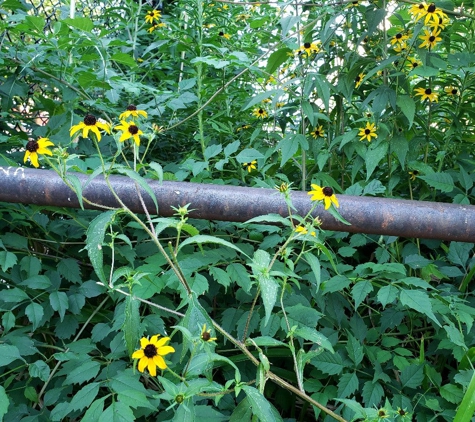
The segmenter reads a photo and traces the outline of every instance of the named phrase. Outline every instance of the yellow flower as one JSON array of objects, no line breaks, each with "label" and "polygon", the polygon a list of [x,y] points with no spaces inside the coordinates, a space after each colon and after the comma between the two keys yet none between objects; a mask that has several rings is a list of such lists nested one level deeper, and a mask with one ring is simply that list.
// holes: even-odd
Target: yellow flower
[{"label": "yellow flower", "polygon": [[140,116],[147,118],[147,114],[145,111],[141,110],[137,110],[137,106],[130,104],[127,108],[125,112],[121,113],[119,117],[120,121],[132,116],[136,118]]},{"label": "yellow flower", "polygon": [[47,147],[55,145],[47,138],[39,138],[37,141],[31,140],[27,143],[24,158],[24,163],[29,159],[33,166],[37,168],[39,167],[38,158],[38,154],[47,155],[52,155],[51,151]]},{"label": "yellow flower", "polygon": [[285,102],[277,102],[276,105],[277,108],[280,108],[284,106],[285,104]]},{"label": "yellow flower", "polygon": [[407,59],[408,61],[407,66],[412,70],[422,65],[422,62],[419,60],[415,58],[408,57]]},{"label": "yellow flower", "polygon": [[161,16],[160,12],[157,10],[151,10],[146,13],[145,18],[146,23],[148,23],[152,24],[154,21],[158,21]]},{"label": "yellow flower", "polygon": [[211,329],[206,330],[206,324],[204,324],[202,328],[201,334],[200,337],[204,342],[213,342],[217,340],[217,338],[215,337],[211,337]]},{"label": "yellow flower", "polygon": [[239,131],[250,128],[251,126],[247,124],[244,124],[240,126],[236,129],[236,131],[240,132]]},{"label": "yellow flower", "polygon": [[436,31],[432,31],[424,30],[425,35],[420,36],[418,37],[424,41],[424,42],[420,44],[419,48],[427,47],[429,49],[434,47],[438,43],[437,42],[442,40],[442,38],[438,36],[440,34],[441,30]]},{"label": "yellow flower", "polygon": [[434,3],[430,3],[425,10],[425,14],[421,14],[419,18],[415,20],[417,21],[421,17],[425,17],[424,25],[428,25],[431,20],[435,20],[439,18],[439,17],[443,19],[448,18],[446,14],[440,9],[436,7]]},{"label": "yellow flower", "polygon": [[354,7],[358,7],[359,5],[359,1],[352,1],[348,3],[347,7],[349,8]]},{"label": "yellow flower", "polygon": [[235,20],[238,21],[245,21],[251,17],[251,15],[249,14],[241,14],[237,15]]},{"label": "yellow flower", "polygon": [[393,36],[390,41],[392,45],[397,44],[401,44],[407,42],[405,41],[409,39],[409,36],[400,32]]},{"label": "yellow flower", "polygon": [[151,27],[147,29],[147,32],[151,33],[158,28],[165,27],[166,27],[166,24],[164,23],[154,23]]},{"label": "yellow flower", "polygon": [[312,195],[311,200],[314,201],[324,201],[325,209],[328,209],[332,203],[337,207],[339,207],[338,201],[331,187],[321,187],[315,184],[311,184],[312,190],[308,192],[308,195]]},{"label": "yellow flower", "polygon": [[443,29],[449,24],[450,24],[450,20],[448,16],[444,14],[444,16],[443,17],[439,16],[434,17],[429,23],[428,25],[432,30]]},{"label": "yellow flower", "polygon": [[231,38],[231,35],[223,32],[224,31],[220,31],[218,35],[221,37],[222,37],[228,40]]},{"label": "yellow flower", "polygon": [[246,163],[248,162],[242,164],[245,169],[250,173],[250,172],[258,167],[256,166],[257,162],[258,161],[254,160],[249,163]]},{"label": "yellow flower", "polygon": [[314,53],[318,53],[320,50],[320,48],[316,43],[312,42],[305,42],[300,48],[296,50],[296,53],[300,53],[304,52],[309,56]]},{"label": "yellow flower", "polygon": [[268,115],[267,111],[261,108],[255,108],[252,113],[255,117],[263,119],[267,117],[268,117]]},{"label": "yellow flower", "polygon": [[361,84],[365,76],[365,74],[364,73],[360,73],[355,79],[355,88],[358,88]]},{"label": "yellow flower", "polygon": [[[301,226],[297,226],[295,230],[297,234],[301,234],[305,235],[308,234],[308,230],[305,227]],[[310,234],[311,236],[316,237],[316,233],[315,231],[311,231]]]},{"label": "yellow flower", "polygon": [[316,140],[319,137],[324,137],[325,135],[323,128],[323,125],[320,125],[311,132],[311,134]]},{"label": "yellow flower", "polygon": [[426,99],[427,99],[431,102],[438,102],[437,93],[433,92],[431,88],[424,88],[420,87],[415,89],[416,95],[420,95],[422,101]]},{"label": "yellow flower", "polygon": [[366,126],[367,127],[361,128],[359,130],[358,136],[361,136],[360,141],[366,139],[370,142],[372,141],[372,137],[377,138],[376,128],[374,123],[370,123],[368,122],[367,121]]},{"label": "yellow flower", "polygon": [[136,126],[134,122],[129,123],[124,120],[121,120],[121,125],[116,126],[114,129],[119,130],[123,132],[120,138],[119,139],[120,142],[124,142],[126,140],[132,137],[138,147],[140,144],[140,135],[143,135],[143,132]]},{"label": "yellow flower", "polygon": [[459,89],[451,85],[446,87],[445,86],[444,91],[450,96],[456,96],[460,95],[460,93]]},{"label": "yellow flower", "polygon": [[71,136],[82,129],[82,137],[87,139],[90,130],[96,135],[98,141],[102,140],[101,139],[101,134],[99,130],[100,128],[110,134],[110,126],[106,123],[102,123],[97,120],[96,117],[88,113],[84,118],[82,122],[78,124],[71,127],[70,132],[70,136]]},{"label": "yellow flower", "polygon": [[396,44],[393,48],[396,53],[401,53],[407,50],[407,45],[404,41],[403,43]]},{"label": "yellow flower", "polygon": [[143,373],[146,367],[151,376],[156,376],[156,369],[157,367],[163,370],[167,368],[167,366],[163,357],[170,353],[176,352],[174,348],[165,344],[171,339],[169,337],[165,337],[159,340],[158,341],[159,334],[152,336],[150,340],[144,337],[140,341],[141,348],[132,354],[132,359],[139,359],[138,366],[138,370]]},{"label": "yellow flower", "polygon": [[419,171],[415,170],[411,171],[409,171],[410,179],[411,181],[415,181],[417,176],[419,175]]},{"label": "yellow flower", "polygon": [[422,3],[412,5],[410,9],[409,10],[410,13],[416,21],[420,19],[422,17],[426,15],[427,4],[424,2],[420,2]]}]

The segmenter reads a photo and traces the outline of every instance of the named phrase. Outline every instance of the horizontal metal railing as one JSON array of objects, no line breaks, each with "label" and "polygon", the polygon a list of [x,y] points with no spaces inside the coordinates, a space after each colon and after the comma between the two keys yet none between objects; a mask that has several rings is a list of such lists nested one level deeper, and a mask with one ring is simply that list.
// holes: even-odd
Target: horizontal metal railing
[{"label": "horizontal metal railing", "polygon": [[[322,228],[326,230],[420,238],[475,242],[475,206],[432,202],[343,195],[338,195],[340,215],[352,225],[346,225],[337,220],[319,205],[313,212],[313,216],[318,216],[322,221]],[[155,194],[159,206],[158,215],[171,216],[175,211],[171,208],[191,204],[190,218],[240,222],[244,222],[254,217],[271,213],[288,216],[287,206],[283,197],[276,190],[255,188],[167,181],[161,183],[149,179],[148,184]],[[54,171],[11,167],[0,167],[0,201],[5,202],[76,208],[80,207],[77,197]],[[84,197],[94,203],[110,207],[120,206],[101,175],[95,178],[85,185],[90,176],[77,173],[72,173],[82,182]],[[114,190],[128,208],[137,213],[144,213],[137,190],[137,183],[125,176],[110,176],[109,180]],[[298,214],[304,216],[311,209],[312,203],[306,192],[293,191],[291,197]],[[145,191],[141,190],[141,195],[150,214],[157,215],[153,201]],[[85,208],[95,208],[85,203]]]}]

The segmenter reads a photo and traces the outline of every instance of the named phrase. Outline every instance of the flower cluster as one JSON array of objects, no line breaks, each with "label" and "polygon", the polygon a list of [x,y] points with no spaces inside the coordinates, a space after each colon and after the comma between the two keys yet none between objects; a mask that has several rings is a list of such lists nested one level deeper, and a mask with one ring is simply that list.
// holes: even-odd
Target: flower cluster
[{"label": "flower cluster", "polygon": [[[123,142],[128,139],[132,138],[138,147],[140,144],[140,136],[144,134],[139,128],[135,120],[141,116],[147,118],[147,113],[142,110],[137,110],[136,106],[131,104],[127,108],[127,110],[119,116],[120,122],[121,124],[115,127],[116,130],[120,130],[122,134],[119,139],[120,142]],[[132,118],[132,120],[127,120],[128,118]]]},{"label": "flower cluster", "polygon": [[151,25],[147,30],[147,32],[151,33],[155,30],[159,28],[167,26],[164,22],[160,22],[161,14],[159,11],[154,9],[147,12],[145,16],[145,21],[146,23]]}]

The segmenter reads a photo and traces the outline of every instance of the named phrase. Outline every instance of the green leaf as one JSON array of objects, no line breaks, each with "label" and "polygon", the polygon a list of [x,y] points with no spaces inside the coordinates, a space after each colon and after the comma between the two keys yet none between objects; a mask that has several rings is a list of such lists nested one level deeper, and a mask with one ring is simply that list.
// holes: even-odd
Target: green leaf
[{"label": "green leaf", "polygon": [[468,348],[465,341],[462,333],[455,326],[451,321],[449,321],[449,325],[444,325],[443,327],[447,334],[447,336],[451,343],[452,343],[461,347],[465,350],[468,350]]},{"label": "green leaf", "polygon": [[266,72],[269,74],[273,74],[276,69],[282,64],[289,59],[289,57],[288,53],[292,52],[293,51],[289,48],[285,47],[286,48],[281,48],[273,52],[269,57],[266,67]]},{"label": "green leaf", "polygon": [[72,258],[68,258],[64,259],[61,259],[58,264],[57,269],[60,275],[66,279],[74,283],[80,283],[82,280],[81,276],[81,272],[79,264],[77,260]]},{"label": "green leaf", "polygon": [[235,158],[239,163],[248,163],[258,159],[264,158],[264,155],[260,153],[260,152],[253,148],[246,148],[236,155]]},{"label": "green leaf", "polygon": [[37,360],[37,361],[29,365],[28,370],[31,377],[38,378],[45,382],[47,381],[50,374],[50,368],[45,362],[41,360]]},{"label": "green leaf", "polygon": [[246,396],[244,399],[240,401],[238,405],[235,408],[229,420],[229,422],[246,422],[251,421],[252,416],[251,405],[249,400]]},{"label": "green leaf", "polygon": [[316,292],[318,292],[320,287],[321,281],[321,268],[319,260],[313,253],[309,252],[305,252],[303,255],[304,259],[307,261],[311,268],[316,281]]},{"label": "green leaf", "polygon": [[282,37],[286,37],[289,31],[291,31],[294,26],[300,21],[300,16],[297,16],[291,15],[282,18],[279,23],[281,27],[282,33]]},{"label": "green leaf", "polygon": [[99,362],[91,360],[87,360],[81,364],[68,373],[67,377],[64,381],[64,385],[75,384],[80,384],[93,378],[97,375],[99,371],[101,366]]},{"label": "green leaf", "polygon": [[348,331],[348,340],[346,345],[346,349],[348,353],[348,357],[352,360],[356,367],[360,364],[363,359],[364,355],[363,351],[363,347],[359,341],[353,336]]},{"label": "green leaf", "polygon": [[155,206],[156,212],[158,215],[158,205],[156,197],[154,191],[150,187],[145,179],[136,172],[128,168],[121,166],[115,166],[114,168],[120,173],[124,174],[134,181],[150,196],[153,201]]},{"label": "green leaf", "polygon": [[20,354],[18,347],[12,345],[4,344],[0,344],[0,367],[9,365],[12,362],[18,359],[25,361],[24,360]]},{"label": "green leaf", "polygon": [[122,52],[117,52],[111,56],[111,60],[115,61],[116,62],[133,68],[137,66],[137,64],[133,57],[126,53]]},{"label": "green leaf", "polygon": [[384,157],[386,157],[388,149],[388,142],[383,142],[376,146],[377,147],[372,147],[372,145],[369,147],[365,156],[366,170],[366,182],[370,178],[376,168]]},{"label": "green leaf", "polygon": [[220,144],[214,144],[212,145],[207,147],[204,153],[204,156],[205,160],[208,160],[213,157],[221,153],[222,149],[222,145]]},{"label": "green leaf", "polygon": [[344,398],[348,397],[356,391],[358,387],[358,378],[356,373],[346,373],[340,376],[338,383],[338,394],[337,392],[339,398]]},{"label": "green leaf", "polygon": [[258,216],[246,221],[244,224],[259,223],[263,222],[281,224],[290,227],[291,223],[289,219],[281,216],[277,214],[268,214],[264,215]]},{"label": "green leaf", "polygon": [[84,415],[81,422],[96,422],[98,421],[100,416],[102,415],[104,407],[104,403],[107,397],[102,397],[92,403]]},{"label": "green leaf", "polygon": [[421,384],[424,378],[423,365],[417,365],[413,364],[403,368],[400,375],[400,379],[402,388],[418,388]]},{"label": "green leaf", "polygon": [[226,271],[225,271],[220,268],[214,267],[210,267],[209,272],[210,274],[213,278],[215,280],[226,288],[232,283],[231,279]]},{"label": "green leaf", "polygon": [[283,421],[278,412],[274,409],[272,405],[256,388],[247,385],[243,385],[242,389],[246,394],[252,409],[252,413],[257,416],[260,421],[271,422],[279,422]]},{"label": "green leaf", "polygon": [[265,311],[264,325],[266,325],[271,315],[277,299],[278,283],[274,278],[269,275],[270,256],[266,251],[258,250],[254,254],[252,267],[253,273],[256,277],[259,285]]},{"label": "green leaf", "polygon": [[273,347],[274,346],[281,346],[288,347],[288,345],[284,343],[269,336],[259,336],[261,337],[257,337],[250,339],[246,339],[246,344],[247,346],[251,346],[256,345],[260,347],[267,346]]},{"label": "green leaf", "polygon": [[108,226],[112,224],[115,216],[119,212],[111,210],[111,211],[102,212],[90,223],[86,233],[87,237],[86,242],[86,247],[92,265],[100,281],[107,285],[106,277],[104,273],[103,260],[103,253],[102,249],[106,230]]},{"label": "green leaf", "polygon": [[44,313],[43,307],[40,304],[32,302],[25,309],[25,313],[29,320],[32,324],[32,329],[35,330],[39,325],[43,317]]},{"label": "green leaf", "polygon": [[0,251],[0,264],[2,271],[6,272],[7,271],[14,266],[17,262],[17,257],[14,253],[7,251]]},{"label": "green leaf", "polygon": [[157,177],[159,182],[162,183],[163,181],[163,169],[161,165],[155,162],[151,162],[149,165],[152,170],[154,170],[155,174]]},{"label": "green leaf", "polygon": [[42,290],[46,290],[50,288],[51,286],[51,280],[47,277],[43,275],[36,275],[31,277],[18,284],[24,286],[25,286],[31,289]]},{"label": "green leaf", "polygon": [[0,386],[0,421],[1,421],[5,420],[3,418],[6,413],[7,413],[10,402],[9,398],[5,391],[5,388],[2,386]]},{"label": "green leaf", "polygon": [[316,330],[309,327],[300,327],[293,331],[295,335],[304,339],[310,341],[316,345],[324,348],[332,353],[334,353],[333,347],[327,337],[322,334]]},{"label": "green leaf", "polygon": [[462,401],[464,394],[463,395],[463,390],[459,387],[453,384],[446,384],[440,388],[440,395],[446,400],[451,403],[458,405]]},{"label": "green leaf", "polygon": [[83,201],[83,188],[81,180],[76,176],[72,174],[68,173],[65,176],[66,181],[72,186],[72,188],[78,199],[79,204],[82,210],[84,210]]},{"label": "green leaf", "polygon": [[76,18],[67,18],[62,21],[68,25],[86,32],[91,32],[94,27],[92,20],[86,17],[78,17]]},{"label": "green leaf", "polygon": [[378,291],[377,295],[378,301],[383,305],[383,309],[388,304],[394,302],[395,299],[396,301],[397,294],[399,290],[395,287],[391,285],[388,285],[383,287]]},{"label": "green leaf", "polygon": [[425,315],[431,319],[435,323],[441,328],[441,325],[436,318],[432,310],[432,306],[428,294],[425,292],[414,290],[401,290],[399,296],[400,301],[403,306],[407,306]]},{"label": "green leaf", "polygon": [[100,383],[98,382],[94,382],[86,385],[77,392],[73,397],[70,403],[70,411],[81,410],[85,408],[90,408],[89,407],[96,397],[99,391]]},{"label": "green leaf", "polygon": [[337,353],[331,353],[326,351],[311,360],[312,364],[321,371],[329,375],[337,375],[341,373],[344,368],[343,362],[341,356]]},{"label": "green leaf", "polygon": [[245,110],[255,105],[260,103],[264,100],[281,92],[281,90],[270,90],[258,94],[251,99],[241,110]]},{"label": "green leaf", "polygon": [[180,244],[178,250],[179,251],[184,247],[188,245],[195,244],[211,243],[219,245],[228,247],[237,251],[247,257],[251,258],[246,254],[239,248],[233,244],[223,239],[217,237],[206,235],[198,235],[187,239]]},{"label": "green leaf", "polygon": [[423,180],[430,186],[443,192],[450,193],[454,188],[454,182],[452,176],[448,173],[442,172],[440,173],[432,173],[425,176],[419,176],[419,178]]},{"label": "green leaf", "polygon": [[[409,130],[412,126],[414,121],[415,113],[415,102],[411,96],[407,95],[398,95],[396,103],[401,109],[401,110],[409,122],[407,129]],[[407,146],[407,141],[403,138],[403,139]],[[392,139],[391,145],[393,141]]]},{"label": "green leaf", "polygon": [[127,295],[126,299],[125,312],[125,320],[122,329],[124,333],[124,337],[129,357],[133,353],[136,348],[139,341],[140,335],[140,302],[132,297]]},{"label": "green leaf", "polygon": [[407,167],[405,162],[407,154],[409,150],[409,143],[405,137],[396,135],[391,140],[390,145],[390,149],[391,153],[395,153],[400,163],[402,168]]},{"label": "green leaf", "polygon": [[136,419],[131,408],[125,404],[119,401],[111,403],[110,407],[107,407],[98,419],[98,422],[128,422],[133,421]]},{"label": "green leaf", "polygon": [[454,418],[454,422],[465,422],[471,420],[475,412],[475,372],[473,372],[469,385],[465,393],[461,403]]},{"label": "green leaf", "polygon": [[355,308],[358,308],[360,304],[364,301],[369,293],[373,291],[373,287],[370,281],[366,280],[358,280],[354,285],[351,291],[352,296],[355,303]]},{"label": "green leaf", "polygon": [[384,394],[384,390],[379,382],[367,381],[364,384],[362,391],[362,397],[366,407],[378,407]]},{"label": "green leaf", "polygon": [[58,312],[60,316],[60,319],[62,322],[65,315],[65,313],[69,306],[69,302],[66,293],[62,292],[55,291],[51,293],[49,297],[49,301],[53,310]]},{"label": "green leaf", "polygon": [[278,144],[275,149],[276,151],[280,150],[281,156],[281,161],[280,166],[282,167],[289,160],[295,155],[299,147],[299,138],[304,135],[296,134],[290,134],[285,135],[285,136]]},{"label": "green leaf", "polygon": [[0,301],[2,301],[6,303],[18,303],[23,301],[29,299],[29,296],[22,290],[18,288],[15,287],[7,290],[2,290],[2,292],[0,296]]}]

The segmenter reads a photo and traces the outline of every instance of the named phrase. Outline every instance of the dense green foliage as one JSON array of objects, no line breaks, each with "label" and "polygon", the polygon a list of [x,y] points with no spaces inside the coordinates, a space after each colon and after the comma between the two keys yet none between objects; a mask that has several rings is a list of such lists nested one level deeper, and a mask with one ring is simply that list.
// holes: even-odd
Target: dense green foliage
[{"label": "dense green foliage", "polygon": [[[130,177],[146,191],[146,179],[172,180],[272,188],[289,203],[289,216],[264,215],[242,224],[189,219],[193,204],[176,204],[175,218],[133,214],[125,207],[95,211],[3,204],[0,210],[0,419],[7,421],[252,421],[311,420],[470,421],[474,410],[475,309],[473,244],[322,231],[318,219],[293,214],[290,191],[332,187],[329,193],[386,197],[468,204],[474,200],[474,155],[475,25],[471,10],[459,10],[460,0],[428,4],[376,1],[315,4],[311,2],[248,3],[193,0],[163,1],[159,13],[144,1],[56,3],[47,1],[7,0],[1,2],[0,165],[17,167],[33,165],[55,170],[84,203],[90,201],[74,172],[107,179],[112,173]],[[337,215],[335,201],[325,210],[316,197],[319,210]]]}]

